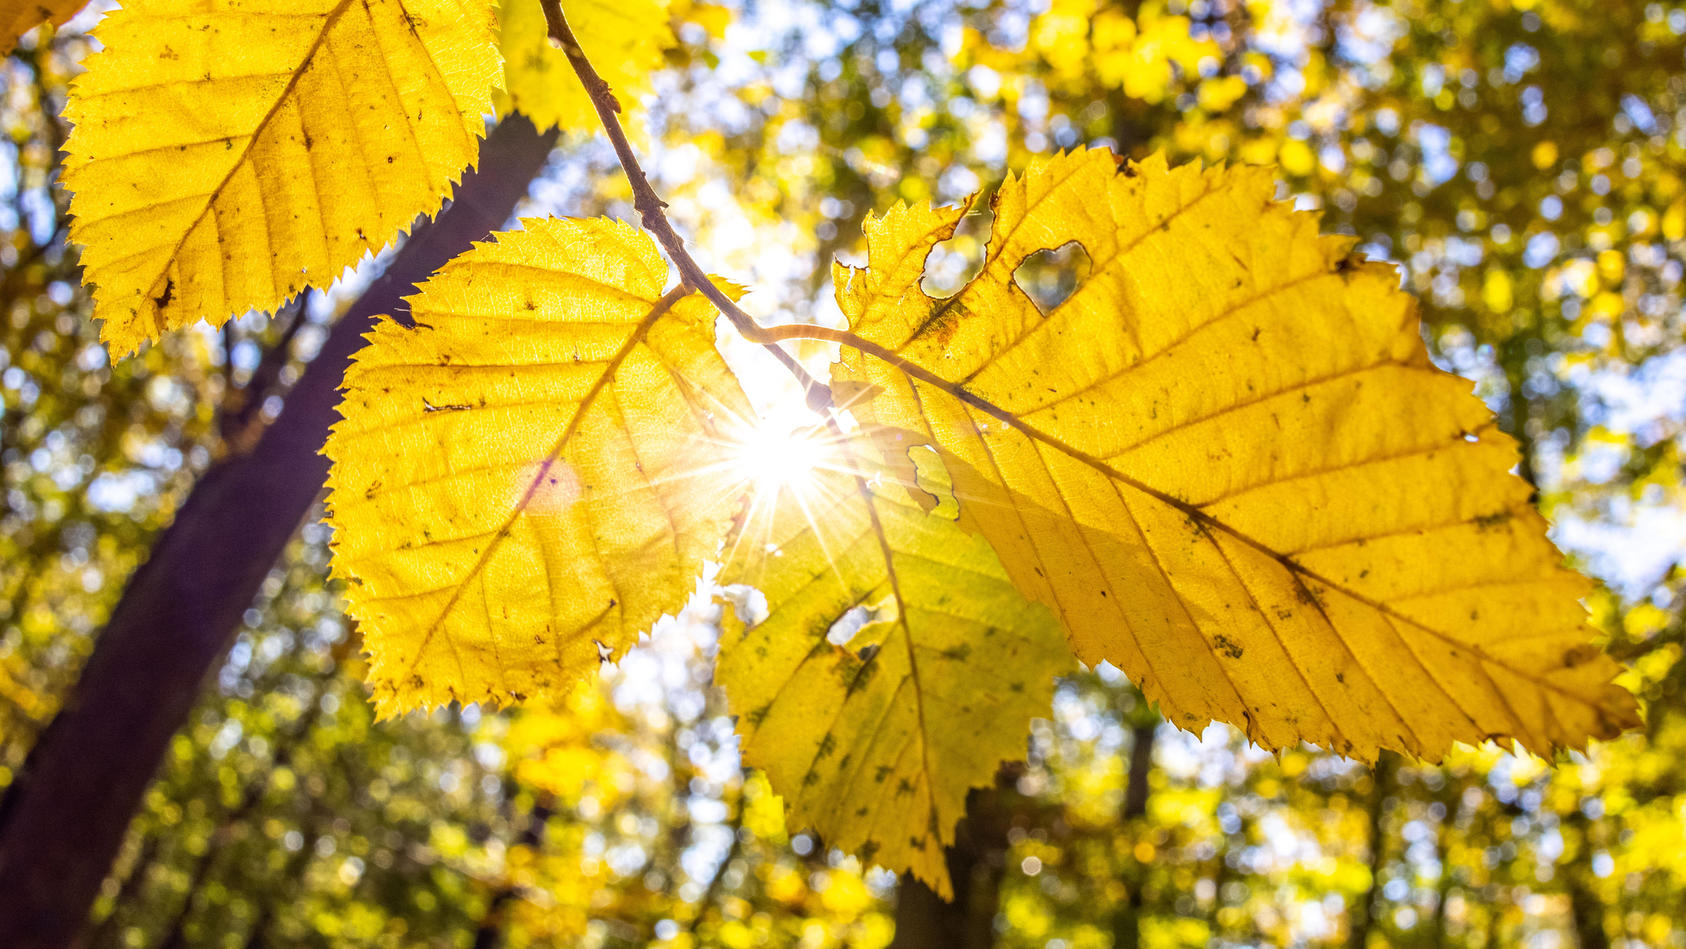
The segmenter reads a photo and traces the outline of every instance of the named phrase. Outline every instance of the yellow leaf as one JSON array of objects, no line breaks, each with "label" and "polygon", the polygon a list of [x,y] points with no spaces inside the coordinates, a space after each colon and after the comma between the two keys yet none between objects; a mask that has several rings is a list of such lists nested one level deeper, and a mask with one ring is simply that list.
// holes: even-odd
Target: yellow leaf
[{"label": "yellow leaf", "polygon": [[1625,273],[1625,256],[1620,250],[1608,249],[1597,254],[1596,263],[1598,272],[1606,286],[1618,286],[1621,282]]},{"label": "yellow leaf", "polygon": [[821,894],[821,905],[828,913],[841,917],[843,921],[851,921],[871,908],[877,901],[860,876],[845,870],[833,870],[828,874],[827,885]]},{"label": "yellow leaf", "polygon": [[1676,199],[1662,214],[1661,230],[1665,238],[1671,241],[1678,241],[1686,237],[1686,197]]},{"label": "yellow leaf", "polygon": [[270,310],[308,285],[323,286],[441,204],[463,169],[473,163],[500,70],[488,0],[131,0],[93,30],[104,46],[74,84],[67,113],[75,127],[66,144],[65,184],[74,193],[72,239],[80,245],[104,339],[114,352],[126,353],[165,331],[205,320],[217,325],[250,309]]},{"label": "yellow leaf", "polygon": [[1317,156],[1306,142],[1296,139],[1287,139],[1282,145],[1279,154],[1279,160],[1284,171],[1295,176],[1303,177],[1312,173],[1317,168]]},{"label": "yellow leaf", "polygon": [[[967,525],[987,536],[1021,590],[1060,611],[1080,659],[1117,663],[1182,727],[1197,728],[1213,717],[1243,727],[1251,739],[1276,749],[1306,740],[1366,759],[1389,747],[1436,759],[1454,742],[1513,737],[1541,753],[1613,734],[1636,721],[1634,698],[1610,682],[1618,667],[1595,647],[1579,600],[1589,583],[1565,568],[1513,467],[1517,452],[1465,380],[1433,368],[1418,333],[1417,310],[1390,267],[1353,261],[1350,239],[1317,234],[1317,217],[1275,202],[1268,169],[1169,169],[1161,157],[1118,173],[1112,154],[1091,150],[1046,159],[998,190],[994,231],[982,273],[952,298],[932,301],[918,287],[927,251],[950,235],[963,211],[897,208],[867,224],[869,267],[836,269],[839,304],[865,349],[846,346],[834,373],[839,400],[887,432],[914,431],[943,455]],[[1089,279],[1046,315],[1014,284],[1013,270],[1032,253],[1076,240],[1093,262]],[[914,477],[900,442],[899,480]]]},{"label": "yellow leaf", "polygon": [[377,326],[347,374],[341,420],[329,435],[331,523],[336,527],[334,572],[347,580],[348,610],[362,628],[376,703],[384,714],[456,701],[514,701],[555,693],[624,652],[659,616],[679,609],[728,529],[732,510],[702,479],[716,458],[711,442],[715,412],[747,412],[742,393],[712,344],[715,313],[697,294],[662,293],[668,272],[651,239],[625,225],[601,220],[547,220],[474,248],[429,280],[412,303],[414,329],[389,321]]},{"label": "yellow leaf", "polygon": [[673,18],[679,22],[697,24],[712,38],[723,39],[733,19],[731,10],[719,4],[689,0],[677,0],[673,5]]},{"label": "yellow leaf", "polygon": [[[569,131],[595,130],[599,123],[591,102],[563,52],[551,45],[542,8],[538,0],[504,0],[501,15],[501,42],[507,70],[507,86],[512,106],[542,128],[557,126]],[[583,50],[625,108],[650,89],[649,75],[664,65],[663,51],[677,43],[669,27],[668,0],[563,0],[564,14]]]},{"label": "yellow leaf", "polygon": [[1074,78],[1082,75],[1082,70],[1091,57],[1089,39],[1090,25],[1096,14],[1096,0],[1055,0],[1048,11],[1038,16],[1031,24],[1030,42],[1057,72]]},{"label": "yellow leaf", "polygon": [[47,21],[61,23],[70,18],[86,4],[88,0],[0,0],[0,53],[9,52],[23,34]]},{"label": "yellow leaf", "polygon": [[1247,90],[1246,81],[1240,76],[1232,75],[1223,77],[1216,77],[1202,81],[1198,88],[1198,101],[1202,109],[1214,112],[1219,112],[1227,109],[1243,96]]},{"label": "yellow leaf", "polygon": [[[840,442],[832,446],[839,459],[750,511],[721,582],[749,584],[765,595],[767,616],[749,627],[726,616],[716,673],[737,720],[746,762],[765,770],[772,787],[788,801],[792,825],[814,828],[823,840],[897,872],[908,869],[946,896],[951,890],[943,855],[972,787],[990,784],[1001,761],[1024,757],[1029,718],[1048,713],[1054,677],[1068,671],[1072,662],[1051,613],[1017,593],[988,544],[940,516],[928,514],[898,485],[872,486],[856,475],[869,444]],[[835,626],[853,619],[862,626],[840,646]]]},{"label": "yellow leaf", "polygon": [[741,807],[741,825],[758,838],[784,843],[787,833],[782,800],[771,789],[763,772],[751,772],[745,779]]},{"label": "yellow leaf", "polygon": [[1590,301],[1583,314],[1584,318],[1591,320],[1609,321],[1618,318],[1626,309],[1626,303],[1624,299],[1619,293],[1605,291],[1596,294]]},{"label": "yellow leaf", "polygon": [[1493,267],[1486,272],[1483,283],[1482,299],[1489,311],[1498,314],[1508,314],[1514,303],[1514,290],[1513,283],[1507,271],[1499,267]]}]

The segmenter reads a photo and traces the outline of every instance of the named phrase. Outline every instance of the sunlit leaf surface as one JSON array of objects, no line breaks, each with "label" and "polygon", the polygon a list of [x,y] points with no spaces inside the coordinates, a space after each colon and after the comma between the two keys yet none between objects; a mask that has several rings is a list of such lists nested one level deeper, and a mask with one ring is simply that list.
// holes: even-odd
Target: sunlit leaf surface
[{"label": "sunlit leaf surface", "polygon": [[[590,99],[562,51],[550,43],[541,3],[506,0],[500,12],[500,39],[507,70],[508,95],[514,107],[541,127],[557,126],[568,131],[594,132],[599,122]],[[625,109],[650,88],[650,75],[664,65],[663,50],[675,44],[666,0],[565,0],[562,7],[577,40]]]},{"label": "sunlit leaf surface", "polygon": [[66,145],[64,184],[74,194],[71,239],[80,246],[103,337],[114,353],[127,353],[164,332],[205,320],[217,325],[250,309],[269,310],[307,286],[326,286],[367,253],[381,248],[420,216],[437,210],[464,169],[473,163],[500,70],[488,0],[129,0],[93,31],[104,46],[74,85],[67,116],[75,125]]},{"label": "sunlit leaf surface", "polygon": [[[1387,747],[1438,759],[1452,742],[1514,737],[1541,754],[1613,734],[1636,720],[1633,698],[1610,681],[1618,668],[1594,646],[1580,598],[1590,585],[1564,567],[1513,468],[1517,451],[1464,380],[1431,366],[1418,332],[1416,309],[1390,267],[1355,261],[1350,239],[1318,235],[1318,217],[1275,202],[1268,169],[1168,169],[1162,158],[1120,169],[1107,151],[1080,151],[1039,162],[1001,187],[984,271],[951,299],[933,300],[917,286],[930,248],[953,232],[962,210],[899,207],[868,223],[869,267],[836,271],[839,300],[852,328],[877,354],[846,347],[836,375],[843,401],[884,429],[892,459],[927,441],[938,449],[952,474],[964,522],[988,538],[1022,590],[1059,610],[1081,659],[1119,664],[1176,723],[1197,729],[1214,717],[1277,749],[1304,740],[1366,758]],[[1087,252],[1092,272],[1070,297],[1046,314],[1015,284],[1014,271],[1030,255],[1075,241]]]},{"label": "sunlit leaf surface", "polygon": [[728,529],[732,510],[705,477],[719,452],[711,437],[718,415],[745,412],[738,386],[713,347],[713,310],[695,294],[663,293],[668,271],[650,238],[621,223],[552,219],[532,222],[456,259],[426,284],[412,305],[413,328],[390,320],[377,326],[347,375],[341,421],[329,437],[331,522],[336,529],[335,572],[346,579],[349,611],[363,629],[376,701],[386,713],[459,701],[508,702],[559,691],[625,651],[662,613],[677,612]]}]

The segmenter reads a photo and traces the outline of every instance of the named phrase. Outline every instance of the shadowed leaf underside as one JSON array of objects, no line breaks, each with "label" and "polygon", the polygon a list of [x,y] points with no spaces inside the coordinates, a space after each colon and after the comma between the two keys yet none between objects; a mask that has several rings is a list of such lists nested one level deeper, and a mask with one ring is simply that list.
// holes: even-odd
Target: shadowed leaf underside
[{"label": "shadowed leaf underside", "polygon": [[[1070,656],[1051,612],[1018,593],[987,544],[943,517],[925,512],[901,486],[870,485],[849,462],[818,474],[806,491],[786,490],[750,509],[721,580],[756,587],[766,597],[766,618],[750,626],[726,614],[716,674],[736,718],[746,761],[765,770],[773,788],[786,799],[793,824],[814,829],[825,842],[895,871],[909,870],[948,898],[952,892],[943,854],[965,809],[968,790],[992,782],[1000,762],[1024,757],[1030,718],[1047,714],[1055,677],[1071,670]],[[852,620],[861,625],[843,643],[836,627]],[[871,445],[860,443],[840,449],[866,457]]]},{"label": "shadowed leaf underside", "polygon": [[0,52],[8,52],[15,47],[22,34],[48,21],[60,24],[72,17],[86,4],[88,0],[0,0]]}]

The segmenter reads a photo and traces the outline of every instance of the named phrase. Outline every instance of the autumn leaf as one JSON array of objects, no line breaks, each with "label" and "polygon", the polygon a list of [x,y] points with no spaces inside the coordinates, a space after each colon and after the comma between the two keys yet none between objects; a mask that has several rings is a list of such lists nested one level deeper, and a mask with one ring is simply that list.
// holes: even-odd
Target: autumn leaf
[{"label": "autumn leaf", "polygon": [[45,22],[61,23],[73,16],[86,4],[88,0],[0,0],[0,52],[9,52],[23,34]]},{"label": "autumn leaf", "polygon": [[[840,400],[881,429],[889,458],[908,476],[910,446],[934,445],[952,475],[965,524],[988,538],[1021,590],[1058,610],[1080,659],[1117,663],[1181,726],[1195,728],[1216,717],[1272,749],[1304,740],[1368,759],[1385,747],[1438,759],[1453,741],[1513,738],[1541,754],[1613,734],[1636,721],[1634,699],[1611,681],[1618,667],[1597,649],[1579,601],[1590,584],[1565,568],[1513,467],[1517,451],[1464,380],[1432,367],[1420,338],[1415,307],[1390,267],[1354,261],[1351,239],[1318,235],[1316,217],[1272,200],[1274,182],[1266,169],[1169,169],[1161,158],[1118,170],[1110,152],[1081,151],[1040,162],[996,194],[994,230],[982,272],[953,298],[932,300],[918,286],[927,252],[952,233],[963,210],[899,207],[868,223],[869,267],[836,269],[838,299],[860,344],[845,347],[834,376]],[[1093,268],[1071,297],[1046,314],[1015,284],[1014,270],[1032,254],[1077,241]]]},{"label": "autumn leaf", "polygon": [[371,660],[369,678],[383,714],[459,701],[509,702],[564,692],[574,681],[620,655],[660,616],[682,606],[707,558],[715,556],[733,516],[729,492],[708,490],[703,475],[716,468],[716,416],[741,417],[747,410],[736,382],[712,344],[715,311],[696,294],[662,291],[669,274],[651,239],[622,223],[552,219],[533,222],[459,257],[427,282],[412,304],[413,328],[390,320],[377,325],[346,376],[342,415],[328,440],[330,521],[336,529],[334,573],[347,581],[348,612],[359,622]]},{"label": "autumn leaf", "polygon": [[[949,899],[952,892],[943,854],[965,809],[969,788],[991,784],[1000,762],[1024,757],[1030,717],[1047,714],[1055,677],[1071,670],[1071,659],[1051,612],[1018,594],[988,544],[941,516],[926,513],[903,488],[868,481],[881,464],[867,463],[871,445],[823,437],[830,459],[805,479],[757,495],[720,580],[754,587],[765,599],[766,616],[750,626],[725,616],[716,676],[737,719],[746,762],[763,769],[790,807],[792,824],[813,828],[825,842],[895,871],[909,870]],[[859,627],[840,645],[850,623]]]},{"label": "autumn leaf", "polygon": [[251,309],[270,310],[308,285],[322,286],[440,205],[475,156],[500,70],[488,0],[214,0],[131,0],[93,30],[105,49],[91,57],[73,89],[66,115],[75,125],[66,145],[65,186],[74,193],[72,239],[84,247],[82,259],[106,343],[118,354],[201,319],[217,324]]},{"label": "autumn leaf", "polygon": [[[599,123],[589,96],[563,53],[551,44],[541,4],[536,0],[525,2],[505,2],[501,11],[500,38],[507,71],[507,89],[512,106],[542,128],[557,126],[567,131],[595,131]],[[664,50],[674,45],[667,0],[566,0],[561,6],[582,48],[624,106],[650,89],[650,74],[664,65]]]}]

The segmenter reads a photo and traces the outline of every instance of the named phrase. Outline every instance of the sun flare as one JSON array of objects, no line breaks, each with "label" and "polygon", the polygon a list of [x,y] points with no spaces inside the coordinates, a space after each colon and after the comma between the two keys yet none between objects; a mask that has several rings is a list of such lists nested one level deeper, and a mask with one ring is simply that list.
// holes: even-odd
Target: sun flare
[{"label": "sun flare", "polygon": [[782,420],[763,420],[748,427],[732,441],[732,464],[740,478],[754,485],[758,492],[774,492],[788,490],[801,493],[811,487],[821,469],[835,464],[833,441],[824,429],[804,421],[791,424]]}]

